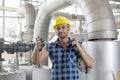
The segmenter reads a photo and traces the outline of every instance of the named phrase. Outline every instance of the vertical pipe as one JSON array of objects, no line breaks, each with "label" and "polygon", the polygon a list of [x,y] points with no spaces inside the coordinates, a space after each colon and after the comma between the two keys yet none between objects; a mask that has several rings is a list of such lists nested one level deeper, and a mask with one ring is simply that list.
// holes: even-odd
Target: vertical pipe
[{"label": "vertical pipe", "polygon": [[33,5],[28,3],[24,3],[23,5],[18,8],[18,14],[23,16],[24,18],[25,16],[25,31],[23,35],[24,42],[25,41],[29,41],[27,42],[32,41],[33,35],[34,25],[36,17],[35,9]]}]

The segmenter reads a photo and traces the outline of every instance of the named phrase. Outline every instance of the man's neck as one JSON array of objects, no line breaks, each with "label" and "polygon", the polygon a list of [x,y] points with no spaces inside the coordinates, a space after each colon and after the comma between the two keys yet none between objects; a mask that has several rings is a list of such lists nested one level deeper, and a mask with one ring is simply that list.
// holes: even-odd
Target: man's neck
[{"label": "man's neck", "polygon": [[61,39],[59,38],[60,43],[64,49],[66,49],[68,44],[69,38],[67,37],[68,38]]}]

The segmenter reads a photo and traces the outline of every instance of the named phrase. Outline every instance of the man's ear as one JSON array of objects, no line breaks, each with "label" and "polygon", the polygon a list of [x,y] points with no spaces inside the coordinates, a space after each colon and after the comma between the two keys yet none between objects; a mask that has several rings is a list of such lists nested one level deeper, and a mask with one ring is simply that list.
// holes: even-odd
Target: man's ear
[{"label": "man's ear", "polygon": [[55,28],[55,34],[59,33],[58,32]]}]

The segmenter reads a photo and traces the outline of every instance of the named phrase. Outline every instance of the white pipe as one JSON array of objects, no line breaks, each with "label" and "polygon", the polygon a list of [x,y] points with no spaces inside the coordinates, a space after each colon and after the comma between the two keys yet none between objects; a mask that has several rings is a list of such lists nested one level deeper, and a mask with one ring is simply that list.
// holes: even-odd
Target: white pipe
[{"label": "white pipe", "polygon": [[39,36],[45,40],[46,40],[47,42],[48,38],[49,25],[51,17],[50,14],[51,16],[53,12],[59,10],[61,8],[63,8],[69,6],[73,4],[74,0],[48,0],[47,2],[42,4],[39,8],[39,10],[35,23],[34,33],[33,38],[34,39],[38,36]]},{"label": "white pipe", "polygon": [[34,24],[35,22],[36,16],[35,9],[32,4],[26,3],[25,4],[19,7],[18,10],[18,14],[25,17],[25,31],[22,36],[24,37],[22,38],[26,41],[32,41],[33,37]]},{"label": "white pipe", "polygon": [[110,6],[108,0],[76,0],[76,4],[78,4],[81,8],[84,14],[87,24],[88,30],[87,28],[88,32],[88,38],[89,40],[98,39],[116,39],[117,37],[117,36],[116,32],[117,34],[115,22],[111,7]]}]

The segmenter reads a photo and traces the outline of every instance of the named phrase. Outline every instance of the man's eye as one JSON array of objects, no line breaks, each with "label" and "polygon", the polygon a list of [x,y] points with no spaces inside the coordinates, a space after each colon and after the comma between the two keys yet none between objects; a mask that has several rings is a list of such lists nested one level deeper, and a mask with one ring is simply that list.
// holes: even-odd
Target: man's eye
[{"label": "man's eye", "polygon": [[65,27],[62,27],[63,30]]},{"label": "man's eye", "polygon": [[58,31],[60,28],[57,28]]}]

